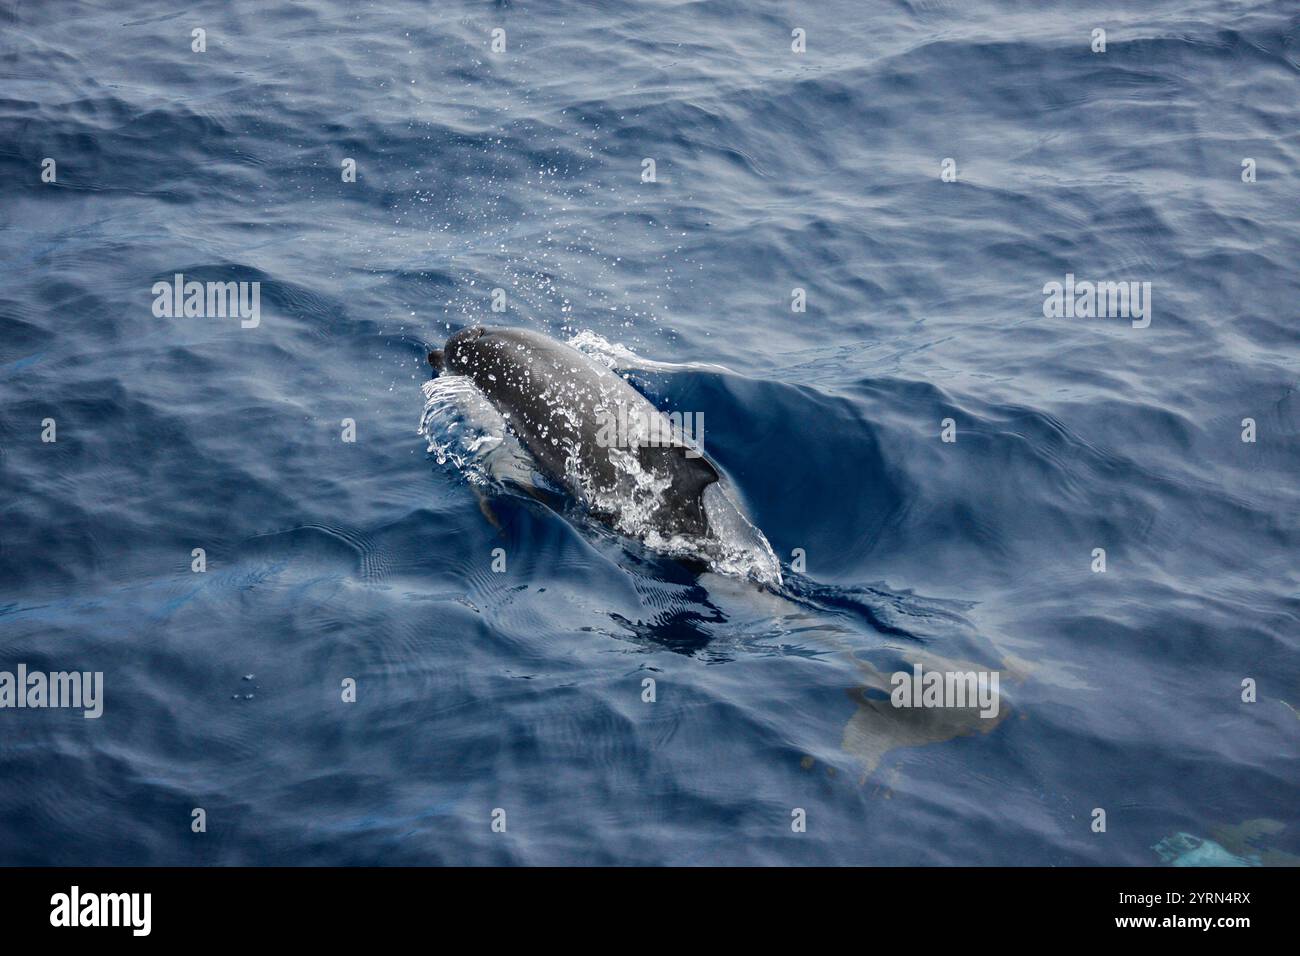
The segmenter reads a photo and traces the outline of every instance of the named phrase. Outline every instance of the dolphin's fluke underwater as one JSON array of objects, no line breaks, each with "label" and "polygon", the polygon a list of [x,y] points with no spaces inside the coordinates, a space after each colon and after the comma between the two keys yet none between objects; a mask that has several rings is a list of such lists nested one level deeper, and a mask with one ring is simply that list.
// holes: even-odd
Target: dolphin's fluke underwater
[{"label": "dolphin's fluke underwater", "polygon": [[673,419],[661,412],[615,371],[596,362],[576,348],[531,330],[474,326],[452,334],[441,351],[429,351],[428,363],[444,376],[464,376],[493,405],[546,478],[581,502],[593,517],[621,532],[654,544],[715,540],[726,550],[754,550],[762,570],[747,573],[766,583],[780,583],[780,567],[764,537],[751,525],[723,488],[720,472],[699,447],[699,418],[692,437]]}]

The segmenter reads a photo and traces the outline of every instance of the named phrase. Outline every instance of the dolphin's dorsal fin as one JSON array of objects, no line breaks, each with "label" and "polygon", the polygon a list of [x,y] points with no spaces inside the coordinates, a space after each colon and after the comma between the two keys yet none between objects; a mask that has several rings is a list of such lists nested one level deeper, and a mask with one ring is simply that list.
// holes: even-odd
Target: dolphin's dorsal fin
[{"label": "dolphin's dorsal fin", "polygon": [[673,444],[668,446],[640,445],[637,449],[638,458],[644,470],[662,473],[665,469],[671,478],[673,491],[688,500],[697,500],[707,485],[720,480],[720,475],[711,463],[692,449],[683,444]]},{"label": "dolphin's dorsal fin", "polygon": [[674,446],[669,449],[676,472],[673,486],[681,488],[684,493],[698,499],[708,485],[720,481],[720,475],[712,464],[701,456],[687,455],[688,449],[680,446]]},{"label": "dolphin's dorsal fin", "polygon": [[[707,486],[720,480],[720,475],[710,462],[682,444],[665,446],[638,446],[637,453],[643,469],[659,475],[667,474],[671,481],[670,487],[666,490],[662,506],[657,513],[657,518],[669,532],[701,535],[707,533],[708,525],[702,495]],[[687,451],[692,451],[693,457],[688,457]]]}]

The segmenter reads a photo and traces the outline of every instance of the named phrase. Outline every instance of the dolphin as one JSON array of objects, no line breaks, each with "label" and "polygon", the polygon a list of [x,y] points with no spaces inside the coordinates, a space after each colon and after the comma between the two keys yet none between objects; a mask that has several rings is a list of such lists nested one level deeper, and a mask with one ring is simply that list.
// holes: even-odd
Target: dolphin
[{"label": "dolphin", "polygon": [[711,530],[703,496],[705,489],[720,480],[719,470],[673,422],[613,370],[603,366],[576,349],[540,333],[522,329],[474,326],[452,333],[443,350],[430,352],[427,360],[435,370],[467,376],[504,417],[509,427],[536,460],[540,473],[584,504],[595,518],[623,533],[704,536]]}]

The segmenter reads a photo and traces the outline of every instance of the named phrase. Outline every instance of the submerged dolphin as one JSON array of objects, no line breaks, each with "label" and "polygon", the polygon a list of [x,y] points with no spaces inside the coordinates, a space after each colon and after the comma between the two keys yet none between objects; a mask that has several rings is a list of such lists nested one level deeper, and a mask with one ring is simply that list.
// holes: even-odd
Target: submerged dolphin
[{"label": "submerged dolphin", "polygon": [[451,334],[443,351],[428,354],[433,368],[467,376],[501,413],[546,477],[586,504],[596,518],[627,532],[630,525],[668,537],[677,534],[702,536],[711,530],[702,493],[721,478],[717,470],[669,419],[619,375],[570,346],[531,330],[472,327]]}]

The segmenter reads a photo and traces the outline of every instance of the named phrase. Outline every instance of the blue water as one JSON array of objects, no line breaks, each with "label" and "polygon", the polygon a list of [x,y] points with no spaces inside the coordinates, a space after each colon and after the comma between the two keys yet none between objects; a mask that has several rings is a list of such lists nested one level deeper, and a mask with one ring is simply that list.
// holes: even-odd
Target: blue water
[{"label": "blue water", "polygon": [[[53,2],[0,5],[0,669],[103,671],[104,716],[69,710],[0,710],[0,862],[8,864],[1136,864],[1300,862],[1297,309],[1300,19],[1292,3],[1155,0],[1086,12],[1073,2],[572,3]],[[785,565],[780,590],[689,567],[518,495],[485,498],[418,435],[427,349],[475,321],[539,328],[563,339],[587,330],[655,361],[725,365],[636,375],[657,404],[705,413],[706,442]],[[917,663],[996,670],[1002,681],[998,718],[889,708],[880,679]],[[153,316],[153,284],[173,277],[260,283],[260,321]],[[1151,282],[1151,319],[1043,317],[1043,285],[1066,278]]]}]

